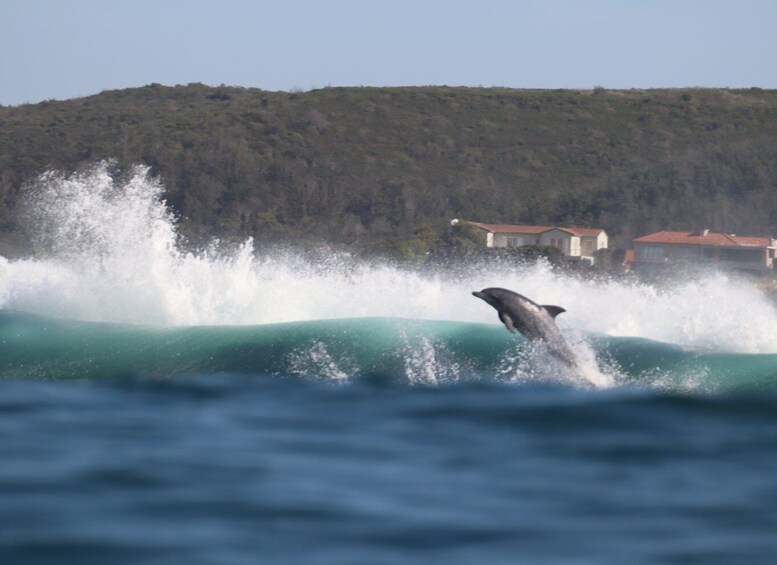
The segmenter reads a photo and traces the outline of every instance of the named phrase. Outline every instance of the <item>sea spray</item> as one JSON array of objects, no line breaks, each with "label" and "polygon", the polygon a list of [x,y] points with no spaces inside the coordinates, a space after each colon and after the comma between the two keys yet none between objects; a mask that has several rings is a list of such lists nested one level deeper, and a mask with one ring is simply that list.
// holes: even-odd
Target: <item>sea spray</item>
[{"label": "sea spray", "polygon": [[449,384],[457,381],[466,374],[472,378],[476,373],[470,369],[465,370],[443,343],[435,343],[433,339],[428,336],[423,336],[418,339],[412,340],[403,334],[403,340],[405,344],[403,352],[404,364],[404,373],[409,383],[416,385],[432,385]]},{"label": "sea spray", "polygon": [[288,356],[287,361],[288,373],[303,377],[313,376],[334,382],[345,382],[351,377],[356,376],[359,372],[359,368],[355,361],[345,356],[335,359],[328,350],[326,344],[318,339],[298,347]]},{"label": "sea spray", "polygon": [[[713,272],[660,286],[630,279],[593,279],[562,273],[541,262],[533,266],[501,265],[452,277],[437,273],[421,273],[385,265],[363,263],[345,254],[330,253],[325,262],[309,262],[290,253],[257,254],[250,239],[226,251],[215,244],[199,252],[185,252],[178,240],[175,219],[163,200],[164,185],[144,167],[136,167],[123,176],[115,174],[110,163],[102,162],[85,172],[69,175],[57,172],[44,173],[28,192],[31,214],[43,253],[34,259],[0,262],[0,307],[81,320],[175,326],[210,325],[247,325],[343,318],[377,317],[498,323],[492,311],[470,296],[472,290],[494,285],[516,290],[539,303],[559,304],[568,310],[556,320],[565,334],[641,337],[691,348],[747,353],[777,353],[777,315],[767,300],[748,282],[728,274]],[[575,352],[586,355],[580,345]]]},{"label": "sea spray", "polygon": [[625,377],[616,363],[611,360],[603,363],[598,360],[596,353],[578,332],[574,332],[577,337],[569,342],[576,355],[577,363],[576,367],[570,367],[549,354],[543,343],[538,341],[523,341],[502,353],[495,368],[495,373],[500,380],[513,383],[552,382],[590,388],[609,388],[624,381]]}]

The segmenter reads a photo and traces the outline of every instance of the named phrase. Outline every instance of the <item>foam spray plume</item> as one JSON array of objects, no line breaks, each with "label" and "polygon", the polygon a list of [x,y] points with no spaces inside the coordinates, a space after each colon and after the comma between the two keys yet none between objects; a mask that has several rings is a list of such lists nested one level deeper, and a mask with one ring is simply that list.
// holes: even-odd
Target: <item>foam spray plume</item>
[{"label": "foam spray plume", "polygon": [[498,324],[492,312],[470,296],[471,291],[494,285],[514,289],[540,303],[564,305],[568,312],[557,319],[562,331],[640,337],[686,346],[749,353],[777,352],[777,317],[766,299],[748,283],[720,272],[662,288],[632,280],[595,281],[558,273],[543,263],[529,267],[507,265],[454,278],[438,274],[422,274],[385,265],[366,264],[345,255],[331,254],[325,261],[312,263],[300,259],[291,252],[256,255],[252,240],[224,251],[215,244],[200,252],[185,252],[178,243],[175,219],[163,200],[164,188],[160,180],[151,176],[147,167],[137,166],[124,177],[113,174],[111,163],[103,162],[82,173],[47,172],[28,191],[32,219],[47,255],[33,259],[10,261],[0,258],[0,307],[80,320],[176,326],[203,325],[239,325],[372,316]]}]

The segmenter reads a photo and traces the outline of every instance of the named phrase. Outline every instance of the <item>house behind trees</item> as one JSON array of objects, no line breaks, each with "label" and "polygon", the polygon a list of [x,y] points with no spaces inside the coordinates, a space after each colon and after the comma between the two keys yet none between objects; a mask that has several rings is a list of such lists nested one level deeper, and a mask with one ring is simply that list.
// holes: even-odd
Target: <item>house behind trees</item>
[{"label": "house behind trees", "polygon": [[746,237],[706,229],[694,232],[660,231],[634,239],[632,243],[634,251],[633,268],[636,272],[649,272],[675,267],[681,264],[709,265],[719,268],[763,272],[773,269],[775,256],[777,249],[777,240],[767,237]]},{"label": "house behind trees", "polygon": [[529,245],[543,245],[556,247],[564,253],[566,260],[573,261],[582,261],[594,265],[597,251],[608,247],[608,235],[603,229],[595,228],[578,228],[551,226],[514,225],[504,224],[490,224],[453,219],[452,225],[463,223],[472,226],[482,233],[484,245],[491,248],[518,247]]}]

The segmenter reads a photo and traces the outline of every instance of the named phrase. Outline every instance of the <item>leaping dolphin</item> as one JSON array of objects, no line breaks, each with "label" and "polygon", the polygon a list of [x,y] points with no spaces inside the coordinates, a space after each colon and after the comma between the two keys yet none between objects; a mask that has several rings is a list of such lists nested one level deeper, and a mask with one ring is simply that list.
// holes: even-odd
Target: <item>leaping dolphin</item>
[{"label": "leaping dolphin", "polygon": [[566,310],[558,306],[546,305],[539,305],[521,294],[502,288],[487,288],[480,291],[471,292],[475,296],[480,298],[495,308],[498,312],[499,318],[509,331],[514,333],[518,331],[531,340],[543,341],[551,354],[570,367],[577,367],[577,361],[573,352],[556,325],[554,320],[557,315]]}]

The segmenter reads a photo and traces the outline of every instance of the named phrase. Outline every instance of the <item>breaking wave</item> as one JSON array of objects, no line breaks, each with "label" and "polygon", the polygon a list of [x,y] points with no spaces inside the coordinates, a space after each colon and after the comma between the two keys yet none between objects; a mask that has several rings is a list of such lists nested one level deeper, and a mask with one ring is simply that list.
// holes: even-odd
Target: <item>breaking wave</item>
[{"label": "breaking wave", "polygon": [[[662,355],[646,354],[650,359],[667,361],[666,351],[677,349],[702,361],[691,369],[695,379],[703,381],[717,370],[710,364],[715,355],[751,355],[760,362],[777,352],[777,314],[767,298],[748,281],[718,271],[661,285],[621,278],[595,280],[559,272],[542,263],[530,267],[505,265],[457,274],[427,273],[361,262],[347,254],[321,251],[313,262],[291,252],[257,253],[251,240],[226,250],[215,243],[199,252],[186,251],[180,243],[175,219],[163,199],[164,185],[141,165],[120,176],[107,161],[80,173],[46,172],[27,190],[27,203],[40,251],[34,258],[13,261],[0,257],[0,308],[6,311],[6,333],[18,311],[63,319],[69,323],[96,322],[126,333],[127,323],[155,328],[148,335],[186,335],[200,326],[209,326],[210,337],[196,346],[205,351],[208,340],[233,342],[236,335],[252,337],[302,322],[318,338],[291,339],[271,365],[251,361],[262,371],[320,375],[338,382],[372,370],[379,359],[366,364],[359,354],[366,346],[356,319],[384,320],[382,340],[391,342],[391,353],[382,352],[393,373],[413,383],[444,383],[487,373],[515,381],[536,378],[546,369],[525,343],[499,328],[494,311],[470,296],[471,291],[491,286],[509,287],[541,303],[562,305],[568,310],[557,321],[591,374],[581,381],[603,387],[635,377],[630,362],[647,381],[668,380],[659,363],[648,380],[640,355],[621,353],[636,343],[652,343]],[[337,346],[326,332],[326,321],[348,321],[342,337],[354,347]],[[483,334],[490,336],[492,354],[485,363],[480,352],[470,357],[467,342],[477,342]],[[460,341],[452,342],[440,335],[432,322],[454,323],[453,328],[466,328]],[[159,355],[184,355],[176,348]],[[408,321],[396,327],[389,324],[392,319]],[[198,361],[197,370],[208,369]]]}]

